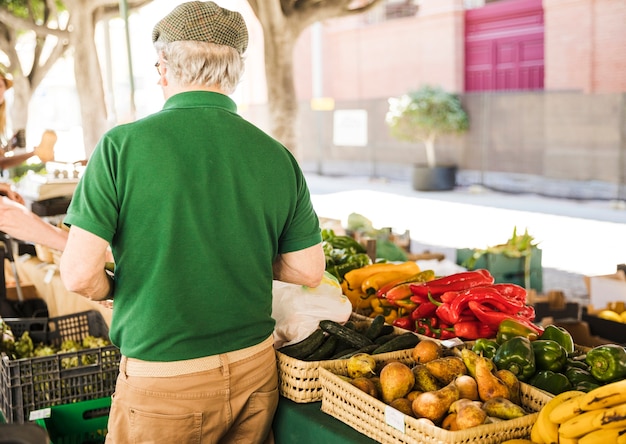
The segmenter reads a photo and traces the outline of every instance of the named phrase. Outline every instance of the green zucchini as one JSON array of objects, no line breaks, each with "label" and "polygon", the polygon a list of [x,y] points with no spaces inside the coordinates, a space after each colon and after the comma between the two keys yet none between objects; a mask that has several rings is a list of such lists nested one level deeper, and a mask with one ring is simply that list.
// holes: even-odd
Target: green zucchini
[{"label": "green zucchini", "polygon": [[384,315],[380,314],[373,318],[373,319],[367,330],[363,334],[372,341],[380,335],[383,327],[385,323],[385,319]]},{"label": "green zucchini", "polygon": [[318,328],[310,335],[308,337],[297,343],[281,347],[278,351],[286,355],[296,359],[302,359],[311,354],[321,346],[326,336],[323,330]]},{"label": "green zucchini", "polygon": [[331,320],[323,320],[318,324],[322,330],[330,334],[336,335],[343,341],[347,342],[355,348],[361,348],[373,344],[373,341],[368,338],[363,334],[359,333],[336,322]]},{"label": "green zucchini", "polygon": [[403,334],[399,335],[385,343],[381,345],[372,352],[373,355],[383,353],[396,351],[409,349],[415,347],[420,341],[419,337],[411,332],[408,332]]},{"label": "green zucchini", "polygon": [[387,324],[385,323],[382,328],[379,336],[393,334],[395,334],[395,328],[393,325]]},{"label": "green zucchini", "polygon": [[327,359],[335,353],[335,350],[339,340],[337,336],[333,335],[328,335],[323,344],[316,350],[304,359],[306,361],[319,361]]}]

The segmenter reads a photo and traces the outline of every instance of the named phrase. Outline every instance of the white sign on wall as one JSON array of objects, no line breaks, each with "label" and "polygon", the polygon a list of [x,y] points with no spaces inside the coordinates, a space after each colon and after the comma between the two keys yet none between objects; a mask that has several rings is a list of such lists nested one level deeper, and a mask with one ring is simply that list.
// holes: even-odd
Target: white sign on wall
[{"label": "white sign on wall", "polygon": [[367,110],[335,110],[333,118],[333,143],[337,146],[367,146],[368,140]]}]

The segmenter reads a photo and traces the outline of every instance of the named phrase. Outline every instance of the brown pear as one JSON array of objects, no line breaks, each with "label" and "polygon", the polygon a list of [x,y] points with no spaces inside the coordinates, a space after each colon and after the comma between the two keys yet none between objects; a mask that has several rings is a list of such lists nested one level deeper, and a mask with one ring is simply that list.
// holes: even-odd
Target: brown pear
[{"label": "brown pear", "polygon": [[412,401],[406,398],[397,398],[392,401],[389,405],[394,408],[398,410],[404,414],[408,416],[414,417],[414,414],[412,410]]},{"label": "brown pear", "polygon": [[350,380],[350,383],[364,392],[373,397],[378,398],[379,394],[375,384],[371,379],[363,376],[361,376]]},{"label": "brown pear", "polygon": [[457,376],[467,374],[467,368],[461,358],[456,356],[447,356],[424,363],[425,366],[434,377],[444,386],[455,380]]},{"label": "brown pear", "polygon": [[419,395],[413,400],[412,407],[414,413],[417,418],[426,418],[432,421],[436,424],[439,424],[445,416],[453,402],[459,399],[459,390],[453,382],[438,390],[423,393]]},{"label": "brown pear", "polygon": [[484,424],[487,417],[487,413],[483,409],[474,403],[472,402],[463,405],[457,412],[456,421],[456,425],[458,428],[458,430],[463,430],[474,427],[479,425]]},{"label": "brown pear", "polygon": [[456,422],[457,414],[458,413],[450,413],[445,416],[440,427],[446,430],[453,431],[459,430]]},{"label": "brown pear", "polygon": [[495,372],[495,376],[499,378],[508,386],[510,395],[510,400],[516,404],[521,404],[521,397],[520,393],[521,387],[520,381],[514,373],[507,369],[500,369]]},{"label": "brown pear", "polygon": [[476,360],[476,379],[478,390],[480,400],[484,402],[492,398],[497,397],[510,398],[510,394],[508,386],[492,372],[492,368],[488,362],[490,360],[479,355]]},{"label": "brown pear", "polygon": [[468,375],[460,375],[455,379],[455,383],[459,390],[461,398],[466,398],[470,400],[479,400],[478,389],[476,380],[472,376]]},{"label": "brown pear", "polygon": [[396,361],[387,364],[381,371],[379,376],[381,389],[381,395],[382,401],[388,404],[392,402],[395,399],[404,397],[411,391],[412,391],[415,384],[415,377],[411,369],[406,364]]}]

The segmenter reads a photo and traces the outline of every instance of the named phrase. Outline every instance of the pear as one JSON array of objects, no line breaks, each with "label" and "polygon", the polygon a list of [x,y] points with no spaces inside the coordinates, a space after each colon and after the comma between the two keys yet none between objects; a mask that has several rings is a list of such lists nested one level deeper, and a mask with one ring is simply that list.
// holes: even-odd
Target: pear
[{"label": "pear", "polygon": [[485,423],[485,421],[487,418],[487,413],[480,407],[473,402],[463,404],[457,413],[456,420],[456,425],[459,430],[463,430],[477,426]]},{"label": "pear", "polygon": [[370,377],[375,374],[374,370],[376,367],[376,362],[374,358],[370,355],[365,353],[357,353],[349,358],[347,364],[347,373],[350,378],[365,377]]},{"label": "pear", "polygon": [[373,397],[377,398],[379,397],[379,393],[374,382],[369,378],[362,376],[350,380],[350,383],[364,392]]},{"label": "pear", "polygon": [[461,398],[466,398],[470,400],[479,400],[478,389],[476,380],[472,376],[468,375],[460,375],[455,379],[455,383],[459,390]]},{"label": "pear", "polygon": [[513,403],[517,404],[521,404],[521,396],[520,394],[521,386],[520,382],[518,378],[514,373],[507,369],[500,369],[495,372],[495,376],[499,378],[508,386],[510,395],[510,399]]},{"label": "pear", "polygon": [[[471,376],[475,378],[476,376],[476,361],[479,355],[470,349],[464,347],[461,351],[461,357],[467,369],[467,373]],[[487,360],[488,364],[492,369],[496,368],[491,360]]]},{"label": "pear", "polygon": [[485,411],[488,416],[508,420],[524,416],[529,413],[521,406],[505,398],[500,397],[496,397],[490,399],[483,403],[482,409]]},{"label": "pear", "polygon": [[403,398],[411,391],[412,391],[415,384],[415,377],[411,369],[406,364],[396,361],[387,364],[381,371],[379,376],[380,380],[382,401],[388,404],[398,398]]},{"label": "pear", "polygon": [[459,399],[459,390],[453,382],[438,390],[426,392],[419,395],[413,400],[412,407],[416,417],[421,418],[426,418],[438,425],[446,415],[453,402]]},{"label": "pear", "polygon": [[476,370],[476,379],[478,390],[480,400],[484,402],[492,398],[499,397],[510,398],[510,392],[508,386],[492,372],[492,366],[489,365],[490,360],[481,356],[477,356],[475,368]]},{"label": "pear", "polygon": [[425,366],[434,377],[444,386],[455,380],[457,376],[468,374],[466,366],[461,358],[456,356],[447,356],[424,363]]},{"label": "pear", "polygon": [[424,392],[434,391],[443,387],[434,376],[427,369],[424,364],[418,364],[412,368],[413,373],[415,377],[415,384],[414,389]]},{"label": "pear", "polygon": [[443,347],[440,342],[436,341],[433,339],[423,339],[417,344],[415,346],[412,352],[412,357],[415,362],[419,364],[429,362],[442,357],[443,355]]},{"label": "pear", "polygon": [[414,414],[412,410],[412,403],[409,399],[405,398],[397,398],[392,401],[389,405],[394,408],[398,410],[404,414],[408,416],[414,417]]}]

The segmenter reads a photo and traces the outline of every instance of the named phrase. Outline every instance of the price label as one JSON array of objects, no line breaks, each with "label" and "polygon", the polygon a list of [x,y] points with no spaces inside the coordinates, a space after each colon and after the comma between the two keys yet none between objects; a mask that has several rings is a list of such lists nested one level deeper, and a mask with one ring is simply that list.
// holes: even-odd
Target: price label
[{"label": "price label", "polygon": [[405,433],[405,415],[398,410],[390,406],[386,406],[385,411],[385,420],[386,424],[404,433]]}]

